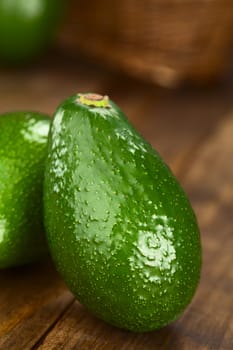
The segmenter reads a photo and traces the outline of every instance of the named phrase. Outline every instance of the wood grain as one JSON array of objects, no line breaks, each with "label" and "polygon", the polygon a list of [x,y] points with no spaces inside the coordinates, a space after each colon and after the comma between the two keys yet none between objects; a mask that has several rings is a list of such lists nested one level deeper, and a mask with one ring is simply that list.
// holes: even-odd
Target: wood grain
[{"label": "wood grain", "polygon": [[65,288],[59,277],[55,272],[51,262],[48,263],[35,265],[2,271],[1,270],[0,277],[0,349],[29,349],[51,326],[59,317],[73,300],[72,296]]},{"label": "wood grain", "polygon": [[233,170],[232,164],[233,152],[233,122],[232,83],[209,90],[194,90],[188,89],[169,91],[114,74],[93,64],[66,57],[57,57],[56,53],[52,53],[44,61],[20,70],[1,70],[0,101],[1,111],[25,109],[39,110],[52,114],[61,99],[78,91],[91,91],[109,94],[125,111],[129,118],[143,135],[157,148],[179,178],[186,190],[196,211],[202,234],[203,254],[203,271],[200,285],[192,303],[179,320],[161,330],[144,334],[135,334],[115,328],[95,318],[80,305],[67,290],[49,260],[44,263],[15,269],[0,271],[0,350],[22,350],[33,349],[48,350],[59,349],[103,350],[107,349],[204,350],[233,350],[233,238],[232,234]]}]

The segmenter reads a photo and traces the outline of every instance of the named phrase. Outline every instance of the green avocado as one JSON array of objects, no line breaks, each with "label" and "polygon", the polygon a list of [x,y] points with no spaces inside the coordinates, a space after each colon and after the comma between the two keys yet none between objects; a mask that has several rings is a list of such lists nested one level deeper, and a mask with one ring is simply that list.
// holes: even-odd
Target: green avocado
[{"label": "green avocado", "polygon": [[45,115],[39,113],[29,112],[14,112],[0,115],[0,269],[21,265],[35,261],[47,255],[47,248],[43,225],[43,202],[42,198],[43,192],[43,181],[45,161],[47,154],[47,141],[50,124],[50,119]]},{"label": "green avocado", "polygon": [[62,12],[63,6],[63,0],[0,0],[0,60],[4,62],[17,64],[26,62],[36,57],[42,53],[48,45],[54,34]]},{"label": "green avocado", "polygon": [[129,122],[123,113],[108,97],[95,94],[77,94],[63,101],[55,113],[49,137],[48,156],[46,164],[44,187],[44,199],[45,221],[48,244],[57,269],[60,273],[68,287],[82,304],[98,317],[116,326],[137,332],[150,331],[161,327],[176,319],[191,301],[199,281],[201,266],[201,247],[199,231],[194,213],[184,192],[174,176],[158,154],[139,134]]}]

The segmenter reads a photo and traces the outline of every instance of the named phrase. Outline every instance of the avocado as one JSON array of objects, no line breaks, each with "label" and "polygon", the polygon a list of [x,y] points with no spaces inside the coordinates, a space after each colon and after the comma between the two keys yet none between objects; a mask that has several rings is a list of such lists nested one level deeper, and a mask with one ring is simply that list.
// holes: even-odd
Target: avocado
[{"label": "avocado", "polygon": [[43,114],[34,112],[14,112],[0,115],[0,269],[21,265],[35,261],[45,256],[48,252],[43,225],[43,202],[42,198],[43,192],[43,180],[45,163],[45,159],[47,155],[47,142],[50,123],[49,117]]},{"label": "avocado", "polygon": [[199,281],[201,266],[201,249],[200,236],[196,218],[186,195],[169,168],[150,144],[145,141],[129,122],[123,112],[106,96],[90,93],[73,95],[63,101],[55,112],[50,131],[44,185],[44,211],[48,245],[55,265],[68,287],[82,304],[98,317],[118,327],[137,332],[151,331],[166,325],[176,319],[191,301]]}]

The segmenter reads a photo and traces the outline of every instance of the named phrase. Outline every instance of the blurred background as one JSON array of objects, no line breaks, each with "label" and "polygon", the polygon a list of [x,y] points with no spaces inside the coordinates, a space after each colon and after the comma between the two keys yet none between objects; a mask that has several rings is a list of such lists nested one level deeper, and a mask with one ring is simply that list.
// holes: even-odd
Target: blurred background
[{"label": "blurred background", "polygon": [[[54,270],[48,272],[46,267],[39,267],[36,276],[33,269],[22,277],[1,275],[1,286],[7,285],[12,287],[1,288],[0,297],[11,296],[9,303],[18,317],[19,331],[7,314],[6,328],[10,339],[20,339],[20,333],[25,336],[16,349],[27,349],[24,342],[44,335],[40,321],[44,319],[51,333],[48,344],[42,349],[60,349],[56,341],[66,341],[68,350],[82,341],[83,349],[92,349],[91,342],[99,345],[98,349],[124,349],[123,344],[127,341],[127,349],[167,349],[224,350],[233,348],[233,306],[232,233],[233,169],[232,165],[233,147],[233,0],[71,0],[0,0],[0,113],[17,110],[40,111],[52,115],[60,102],[67,97],[78,92],[94,92],[107,95],[121,107],[134,125],[159,152],[179,179],[188,194],[197,215],[201,231],[203,246],[203,270],[201,283],[191,308],[177,323],[155,334],[135,337],[100,324],[83,311],[77,303],[71,306],[72,312],[64,315],[61,327],[56,328],[51,315],[69,304],[63,287],[58,290]],[[45,295],[44,300],[37,299],[33,326],[27,328],[23,311],[26,299],[20,292],[28,294],[28,300],[36,295]],[[113,336],[118,347],[110,347]],[[86,319],[80,328],[76,328],[81,319]],[[31,292],[32,280],[37,293]],[[46,273],[49,278],[49,283],[43,280]],[[69,336],[65,339],[65,333],[61,329],[66,329]],[[15,289],[19,296],[15,302]],[[69,346],[69,341],[73,337],[73,343]],[[56,331],[60,332],[56,338]]]},{"label": "blurred background", "polygon": [[[122,1],[94,0],[0,0],[0,100],[1,112],[23,109],[36,110],[52,114],[62,99],[76,92],[90,91],[107,94],[121,106],[128,116],[146,137],[159,149],[166,160],[170,161],[167,145],[161,146],[161,141],[164,137],[162,129],[167,138],[171,138],[174,122],[181,127],[176,130],[181,133],[183,138],[189,139],[193,133],[198,141],[214,124],[214,120],[220,119],[231,109],[233,60],[233,2],[228,0],[145,0],[126,0]],[[198,127],[201,120],[203,125]]]},{"label": "blurred background", "polygon": [[113,0],[87,1],[73,1],[69,5],[66,22],[61,33],[61,46],[75,53],[82,52],[131,75],[165,86],[175,86],[184,81],[188,81],[203,84],[216,80],[225,73],[231,63],[233,16],[233,5],[231,1],[209,0],[211,1],[201,0],[196,1],[190,0],[160,0],[134,1],[130,0],[120,1]]}]

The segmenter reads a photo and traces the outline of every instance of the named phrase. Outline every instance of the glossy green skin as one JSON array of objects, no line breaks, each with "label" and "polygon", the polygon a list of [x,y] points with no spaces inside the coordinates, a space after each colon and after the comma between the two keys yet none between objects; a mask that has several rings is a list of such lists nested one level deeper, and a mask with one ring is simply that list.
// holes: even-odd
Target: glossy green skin
[{"label": "glossy green skin", "polygon": [[47,255],[47,248],[43,225],[42,194],[45,159],[47,155],[47,140],[50,124],[50,119],[46,116],[42,114],[29,112],[18,112],[5,114],[0,116],[0,269],[24,264],[35,261]]},{"label": "glossy green skin", "polygon": [[10,63],[19,63],[26,62],[41,53],[46,48],[54,33],[61,15],[63,0],[0,0],[0,60]]},{"label": "glossy green skin", "polygon": [[67,285],[81,303],[96,315],[111,324],[134,331],[147,331],[162,327],[177,318],[190,302],[198,284],[201,266],[201,249],[199,232],[195,216],[187,198],[177,181],[160,157],[129,123],[120,109],[112,101],[109,109],[83,106],[77,102],[77,96],[73,96],[63,102],[56,111],[49,138],[49,149],[45,175],[44,196],[45,219],[48,242],[55,264]]}]

